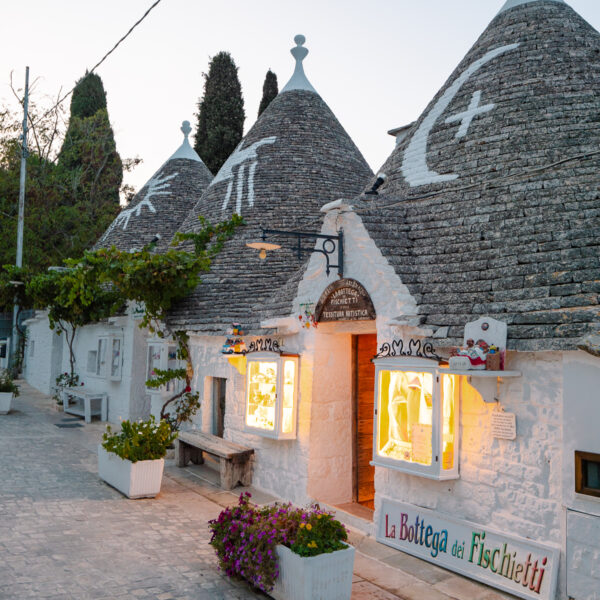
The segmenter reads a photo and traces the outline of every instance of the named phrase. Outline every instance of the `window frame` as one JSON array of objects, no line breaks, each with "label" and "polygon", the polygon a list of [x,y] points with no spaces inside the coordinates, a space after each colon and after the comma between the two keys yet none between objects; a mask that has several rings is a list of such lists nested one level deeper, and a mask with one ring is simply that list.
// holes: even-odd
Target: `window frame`
[{"label": "window frame", "polygon": [[574,453],[575,463],[575,493],[595,498],[600,500],[600,489],[594,488],[590,488],[585,485],[585,479],[583,465],[584,462],[593,462],[600,465],[600,454],[589,452],[576,450]]},{"label": "window frame", "polygon": [[[246,375],[244,399],[244,431],[272,439],[283,440],[296,438],[300,371],[300,364],[299,355],[285,353],[281,354],[269,352],[256,352],[246,356]],[[248,425],[247,421],[248,413],[251,363],[272,362],[277,363],[275,408],[274,413],[274,426],[272,430]],[[291,424],[291,430],[287,432],[282,432],[284,403],[284,389],[285,361],[292,361],[294,365],[294,376]]]},{"label": "window frame", "polygon": [[[437,361],[413,357],[398,357],[373,359],[375,366],[374,417],[373,440],[373,466],[388,468],[402,472],[436,480],[447,480],[459,478],[460,418],[461,392],[460,381],[456,375],[455,381],[454,402],[454,423],[453,462],[452,469],[443,469],[443,403],[442,375],[452,375],[438,365]],[[431,419],[432,435],[431,439],[432,459],[430,465],[406,461],[379,455],[378,451],[380,440],[380,420],[382,396],[381,391],[382,375],[383,371],[405,371],[431,374],[432,380],[432,415]]]}]

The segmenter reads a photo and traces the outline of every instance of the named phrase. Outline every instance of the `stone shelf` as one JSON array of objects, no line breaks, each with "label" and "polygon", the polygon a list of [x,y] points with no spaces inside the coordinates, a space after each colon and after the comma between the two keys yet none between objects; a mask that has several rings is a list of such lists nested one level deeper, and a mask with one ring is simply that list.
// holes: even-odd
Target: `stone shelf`
[{"label": "stone shelf", "polygon": [[477,377],[492,378],[499,377],[519,377],[523,374],[519,371],[508,370],[504,371],[498,370],[499,371],[481,370],[462,370],[444,369],[441,373],[470,376]]}]

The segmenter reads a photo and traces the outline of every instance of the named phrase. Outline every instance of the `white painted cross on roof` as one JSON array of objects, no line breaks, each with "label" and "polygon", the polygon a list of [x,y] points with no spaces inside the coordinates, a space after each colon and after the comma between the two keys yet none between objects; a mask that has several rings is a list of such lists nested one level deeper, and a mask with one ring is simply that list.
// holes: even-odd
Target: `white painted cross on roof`
[{"label": "white painted cross on roof", "polygon": [[461,125],[454,138],[460,138],[465,137],[472,121],[477,116],[489,112],[494,108],[495,104],[491,103],[483,106],[479,106],[481,98],[481,90],[479,90],[474,92],[469,105],[466,111],[457,114],[449,117],[445,121],[447,124],[460,121]]}]

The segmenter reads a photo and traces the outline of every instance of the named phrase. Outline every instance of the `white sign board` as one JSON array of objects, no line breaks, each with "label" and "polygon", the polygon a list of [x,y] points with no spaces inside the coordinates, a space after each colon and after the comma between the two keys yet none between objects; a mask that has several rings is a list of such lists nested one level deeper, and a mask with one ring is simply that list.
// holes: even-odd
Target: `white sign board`
[{"label": "white sign board", "polygon": [[495,531],[477,524],[459,520],[413,505],[383,499],[377,530],[378,541],[450,570],[523,598],[531,599],[554,600],[556,588],[560,555],[559,549]]},{"label": "white sign board", "polygon": [[512,440],[516,439],[516,415],[513,413],[506,413],[498,411],[492,412],[491,421],[492,433],[493,437],[503,439]]}]

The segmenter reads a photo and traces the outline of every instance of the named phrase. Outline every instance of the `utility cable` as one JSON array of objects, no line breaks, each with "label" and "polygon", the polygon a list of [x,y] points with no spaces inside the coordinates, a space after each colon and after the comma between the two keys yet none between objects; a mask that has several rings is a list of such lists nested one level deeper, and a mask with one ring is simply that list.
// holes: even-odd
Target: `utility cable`
[{"label": "utility cable", "polygon": [[[146,11],[139,20],[135,22],[125,35],[121,37],[118,41],[101,59],[92,69],[88,71],[89,74],[93,73],[117,48],[132,32],[148,15],[162,0],[156,0]],[[56,104],[43,114],[36,122],[41,120],[51,113],[54,110],[67,98],[72,94],[76,86],[75,84],[71,90],[58,100]]]}]

